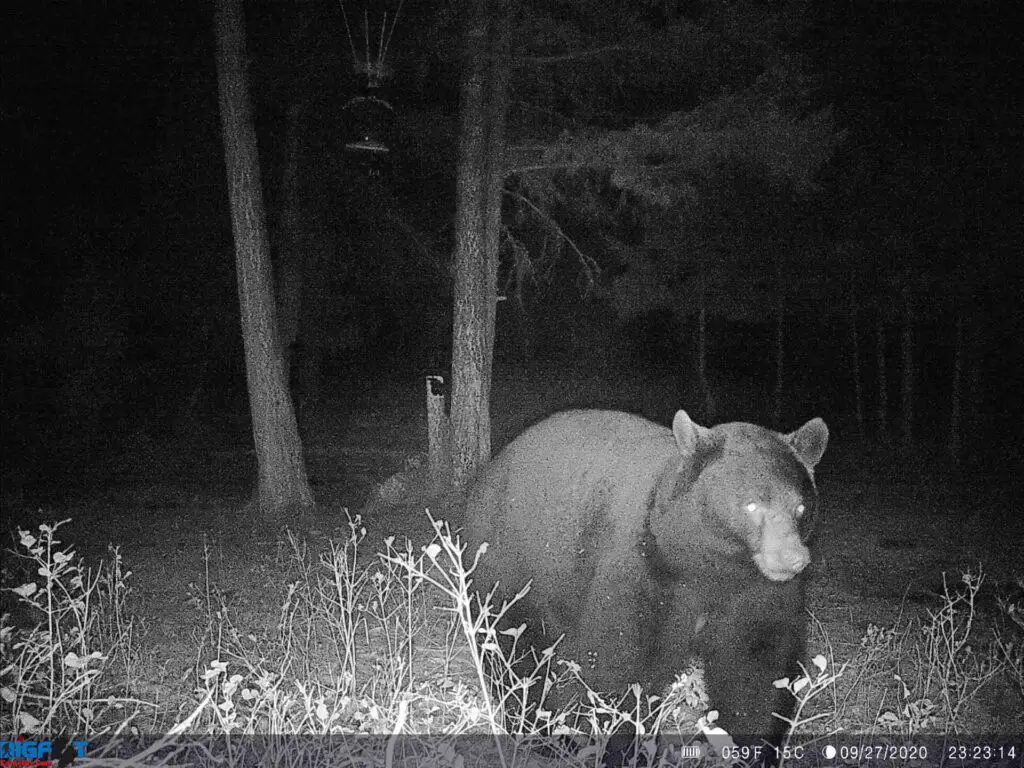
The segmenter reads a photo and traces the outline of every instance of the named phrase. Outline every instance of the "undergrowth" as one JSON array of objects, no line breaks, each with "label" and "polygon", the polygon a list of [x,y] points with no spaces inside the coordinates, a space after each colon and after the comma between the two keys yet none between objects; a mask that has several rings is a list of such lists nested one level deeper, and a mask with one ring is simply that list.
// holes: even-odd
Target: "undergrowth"
[{"label": "undergrowth", "polygon": [[[525,590],[503,606],[471,595],[471,576],[481,553],[469,553],[443,522],[433,521],[435,540],[421,549],[389,537],[378,552],[366,552],[365,531],[358,517],[349,519],[349,534],[316,556],[289,533],[281,565],[287,576],[274,622],[258,629],[238,627],[228,602],[209,578],[193,589],[195,666],[190,683],[194,691],[188,711],[167,711],[134,695],[132,682],[140,677],[144,626],[127,609],[131,575],[116,548],[92,570],[55,536],[64,522],[19,532],[16,567],[4,567],[4,589],[15,603],[0,621],[0,734],[30,738],[65,733],[90,742],[90,765],[441,765],[599,765],[608,737],[626,731],[637,734],[635,765],[676,765],[684,749],[697,748],[703,760],[689,759],[686,766],[718,764],[714,755],[733,746],[707,709],[700,668],[685,667],[670,692],[629,691],[617,698],[591,691],[567,711],[546,710],[545,698],[554,686],[571,679],[580,685],[578,665],[557,658],[556,647],[535,650],[519,643],[523,628],[505,628],[501,618]],[[980,692],[997,681],[1024,696],[1024,612],[1019,599],[1002,598],[999,616],[981,639],[976,601],[984,578],[980,572],[964,574],[959,589],[947,587],[938,607],[923,619],[887,627],[868,625],[858,649],[838,669],[828,633],[816,622],[812,641],[825,649],[798,679],[777,681],[797,699],[789,733],[804,739],[844,732],[901,734],[954,733]],[[872,721],[851,720],[865,699],[875,702]]]}]

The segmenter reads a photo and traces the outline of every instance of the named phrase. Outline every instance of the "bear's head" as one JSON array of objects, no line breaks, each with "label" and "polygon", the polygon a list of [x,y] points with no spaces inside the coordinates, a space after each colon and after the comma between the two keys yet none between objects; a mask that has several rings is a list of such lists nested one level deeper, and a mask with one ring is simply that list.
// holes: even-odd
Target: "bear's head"
[{"label": "bear's head", "polygon": [[828,439],[827,425],[818,417],[788,435],[745,423],[723,424],[710,429],[695,424],[683,410],[674,417],[673,434],[679,453],[659,479],[648,524],[662,558],[671,566],[685,567],[695,550],[723,565],[752,560],[760,574],[773,581],[786,581],[798,575],[811,561],[806,541],[818,501],[812,472],[825,451]]}]

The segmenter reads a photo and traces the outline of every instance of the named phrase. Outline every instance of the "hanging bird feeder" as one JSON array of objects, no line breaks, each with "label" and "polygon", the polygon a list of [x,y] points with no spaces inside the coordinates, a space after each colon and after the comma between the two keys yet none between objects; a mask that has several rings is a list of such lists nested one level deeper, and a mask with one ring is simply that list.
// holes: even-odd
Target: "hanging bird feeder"
[{"label": "hanging bird feeder", "polygon": [[340,0],[352,57],[354,71],[367,79],[361,94],[350,99],[343,107],[344,125],[346,132],[345,149],[359,161],[377,164],[389,153],[395,115],[393,107],[386,97],[384,86],[394,72],[386,61],[388,51],[401,9],[401,0],[388,28],[388,13],[384,13],[375,52],[371,46],[370,24],[368,11],[364,10],[363,27],[365,56],[357,52],[343,0]]},{"label": "hanging bird feeder", "polygon": [[390,152],[389,140],[394,119],[394,112],[389,102],[373,92],[350,99],[343,108],[345,117],[346,133],[345,150],[367,156],[385,155]]}]

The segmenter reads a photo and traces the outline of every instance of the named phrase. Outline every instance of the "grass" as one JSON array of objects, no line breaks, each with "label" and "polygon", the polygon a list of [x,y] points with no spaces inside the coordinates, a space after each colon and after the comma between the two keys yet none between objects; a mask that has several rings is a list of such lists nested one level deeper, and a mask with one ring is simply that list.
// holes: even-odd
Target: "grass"
[{"label": "grass", "polygon": [[[501,619],[510,606],[471,596],[470,583],[477,559],[442,522],[432,520],[436,538],[421,549],[389,537],[377,552],[367,551],[366,532],[357,516],[348,520],[348,534],[314,555],[291,533],[279,544],[278,565],[282,580],[276,618],[262,626],[239,627],[228,599],[206,573],[191,589],[193,667],[177,684],[191,690],[184,707],[141,697],[135,687],[155,649],[146,648],[145,624],[130,613],[131,575],[116,547],[93,569],[57,538],[62,522],[19,533],[16,552],[4,562],[5,611],[0,627],[0,734],[44,737],[62,733],[90,741],[91,766],[209,764],[216,758],[226,765],[473,765],[597,765],[604,751],[604,739],[626,726],[641,737],[637,765],[666,765],[666,749],[680,746],[660,734],[684,734],[683,744],[700,737],[721,751],[732,746],[707,709],[700,669],[689,667],[665,697],[639,691],[616,699],[591,691],[569,711],[547,711],[543,694],[559,681],[580,676],[577,665],[558,659],[554,649],[527,649],[518,641],[523,628],[503,628]],[[814,621],[810,646],[822,649],[799,679],[780,681],[798,701],[789,732],[802,739],[849,733],[904,736],[965,731],[981,695],[1024,694],[1024,606],[1013,593],[997,596],[998,609],[991,617],[980,610],[984,573],[964,573],[957,586],[947,585],[922,617],[901,616],[894,625],[868,625],[858,645],[839,664],[826,627]],[[686,765],[716,764],[710,756]],[[539,701],[528,693],[540,687]]]}]

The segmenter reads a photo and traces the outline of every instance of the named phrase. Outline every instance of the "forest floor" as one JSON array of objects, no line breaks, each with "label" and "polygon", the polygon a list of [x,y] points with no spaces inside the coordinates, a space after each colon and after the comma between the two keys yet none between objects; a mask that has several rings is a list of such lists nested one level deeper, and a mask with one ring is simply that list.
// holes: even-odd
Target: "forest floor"
[{"label": "forest floor", "polygon": [[[5,499],[5,517],[23,528],[70,518],[58,537],[91,561],[106,556],[108,543],[117,545],[131,574],[131,610],[144,620],[142,638],[147,655],[145,680],[136,681],[134,696],[158,703],[165,712],[183,713],[195,698],[196,634],[207,620],[197,608],[213,584],[241,632],[275,626],[287,588],[289,546],[282,532],[254,532],[248,506],[256,472],[245,420],[177,439],[131,438],[113,466],[87,468],[81,483]],[[1022,478],[1014,473],[958,470],[939,460],[896,461],[889,452],[864,450],[833,430],[833,440],[817,473],[824,512],[818,527],[809,601],[813,622],[809,652],[826,654],[838,665],[862,656],[872,627],[903,627],[908,636],[941,609],[944,581],[955,593],[965,572],[985,574],[976,602],[975,651],[985,655],[986,631],[997,615],[996,597],[1013,589],[1014,579],[1021,577],[1024,518],[1020,508]],[[433,538],[422,495],[413,489],[398,503],[382,502],[377,491],[389,478],[408,471],[426,452],[426,428],[417,396],[393,392],[368,394],[304,420],[303,435],[307,460],[319,508],[307,530],[293,531],[314,555],[350,533],[345,510],[362,511],[367,535],[360,551],[368,563],[386,537],[410,538],[416,550]],[[907,706],[926,692],[899,694],[890,667],[862,663],[856,670],[858,685],[844,692],[843,717],[849,730],[868,731],[883,711],[892,709],[897,720],[910,721]],[[1024,733],[1024,703],[1020,689],[996,681],[981,688],[957,720],[961,733]],[[522,390],[494,410],[498,447],[540,415],[543,407]]]}]

